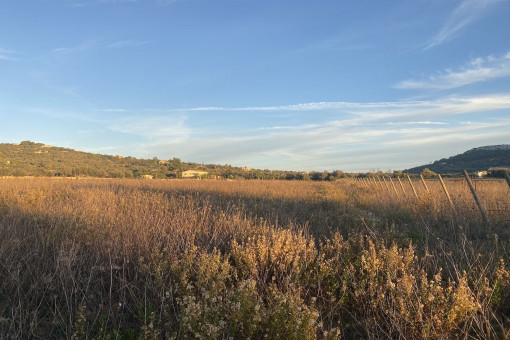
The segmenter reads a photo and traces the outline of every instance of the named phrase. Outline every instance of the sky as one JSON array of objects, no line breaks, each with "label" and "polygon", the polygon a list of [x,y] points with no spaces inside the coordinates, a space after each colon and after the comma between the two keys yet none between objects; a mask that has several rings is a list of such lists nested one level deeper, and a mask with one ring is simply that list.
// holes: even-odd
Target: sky
[{"label": "sky", "polygon": [[362,1],[308,0],[2,0],[0,6],[0,143],[17,143],[26,140],[103,154],[165,159],[178,158],[188,162],[224,164],[266,169],[316,171],[340,169],[346,171],[400,170],[424,164],[482,145],[510,144],[510,0],[366,0]]}]

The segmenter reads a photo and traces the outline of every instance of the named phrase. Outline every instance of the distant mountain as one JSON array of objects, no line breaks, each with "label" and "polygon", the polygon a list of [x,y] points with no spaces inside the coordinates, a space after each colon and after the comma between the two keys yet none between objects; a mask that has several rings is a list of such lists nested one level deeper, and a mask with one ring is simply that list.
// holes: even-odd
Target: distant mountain
[{"label": "distant mountain", "polygon": [[464,170],[467,170],[468,172],[485,170],[492,167],[510,167],[510,144],[503,144],[501,145],[493,145],[474,148],[463,153],[451,157],[438,160],[432,163],[408,169],[404,172],[415,173],[419,173],[426,168],[438,173],[460,173]]}]

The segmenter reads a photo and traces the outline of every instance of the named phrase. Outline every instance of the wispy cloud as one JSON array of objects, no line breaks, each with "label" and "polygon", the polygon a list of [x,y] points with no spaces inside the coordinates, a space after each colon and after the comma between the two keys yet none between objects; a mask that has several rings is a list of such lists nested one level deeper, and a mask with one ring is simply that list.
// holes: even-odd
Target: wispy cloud
[{"label": "wispy cloud", "polygon": [[[178,157],[191,161],[252,166],[262,168],[308,170],[339,169],[354,171],[376,168],[389,169],[402,169],[454,154],[475,146],[508,142],[508,131],[510,127],[510,119],[490,113],[495,110],[510,109],[510,93],[481,97],[450,97],[427,101],[380,102],[372,103],[323,102],[292,105],[227,108],[216,107],[210,108],[211,112],[222,110],[288,111],[295,116],[308,116],[311,109],[325,112],[332,109],[339,114],[325,121],[311,123],[285,124],[286,120],[276,120],[274,126],[263,120],[258,125],[230,128],[223,126],[221,122],[204,127],[203,124],[194,125],[204,117],[195,113],[208,113],[205,107],[187,113],[170,111],[136,114],[121,118],[116,117],[110,118],[110,130],[139,137],[142,141],[135,152],[141,157]],[[473,113],[483,114],[484,121],[474,121]]]},{"label": "wispy cloud", "polygon": [[457,37],[464,28],[480,19],[487,11],[490,8],[495,4],[505,0],[464,0],[450,15],[439,32],[429,41],[424,49],[428,49],[449,41]]},{"label": "wispy cloud", "polygon": [[94,111],[105,112],[162,112],[160,113],[169,112],[241,112],[245,111],[256,112],[283,112],[316,111],[347,109],[374,108],[405,105],[406,107],[416,105],[422,105],[421,102],[391,102],[356,103],[356,102],[312,102],[299,104],[272,106],[259,106],[231,107],[211,106],[184,108],[156,108],[134,109],[114,108],[90,109]]},{"label": "wispy cloud", "polygon": [[13,57],[16,53],[15,51],[7,49],[4,49],[0,48],[0,60],[15,60],[15,58]]},{"label": "wispy cloud", "polygon": [[118,41],[107,46],[110,48],[116,48],[135,47],[144,45],[152,43],[150,42],[152,41],[145,41],[127,40],[121,40],[123,41]]},{"label": "wispy cloud", "polygon": [[223,107],[206,107],[154,109],[148,108],[142,109],[108,108],[90,109],[94,111],[103,112],[148,113],[223,112],[310,112],[308,111],[348,113],[359,116],[364,116],[371,119],[380,118],[385,118],[421,115],[432,115],[453,114],[474,112],[482,110],[490,110],[510,108],[510,94],[496,94],[492,95],[473,97],[445,97],[432,100],[416,101],[372,102],[313,102],[289,105],[271,106]]},{"label": "wispy cloud", "polygon": [[147,156],[157,154],[168,157],[175,154],[184,159],[200,162],[245,165],[264,168],[306,170],[341,169],[352,171],[367,170],[372,168],[401,169],[457,153],[471,147],[508,141],[507,131],[510,127],[510,119],[487,123],[468,124],[456,123],[444,124],[439,126],[417,125],[392,126],[368,124],[345,124],[340,121],[311,126],[296,126],[292,129],[288,129],[259,134],[248,134],[244,136],[226,136],[211,138],[192,137],[169,140],[153,139],[141,145],[138,151]]},{"label": "wispy cloud", "polygon": [[148,139],[149,140],[157,140],[169,142],[170,141],[174,142],[190,136],[191,130],[186,123],[186,116],[180,115],[176,115],[174,116],[165,116],[147,117],[142,119],[136,118],[126,118],[122,120],[116,120],[112,122],[109,128],[113,131],[140,136]]},{"label": "wispy cloud", "polygon": [[51,51],[58,54],[69,54],[87,50],[92,48],[93,46],[94,48],[95,43],[90,41],[87,41],[74,46],[62,47],[55,48]]},{"label": "wispy cloud", "polygon": [[422,80],[406,80],[397,84],[395,88],[406,89],[450,89],[478,82],[487,81],[495,78],[506,77],[510,76],[510,52],[507,53],[501,57],[495,57],[491,56],[483,58],[476,58],[456,71],[446,70]]}]

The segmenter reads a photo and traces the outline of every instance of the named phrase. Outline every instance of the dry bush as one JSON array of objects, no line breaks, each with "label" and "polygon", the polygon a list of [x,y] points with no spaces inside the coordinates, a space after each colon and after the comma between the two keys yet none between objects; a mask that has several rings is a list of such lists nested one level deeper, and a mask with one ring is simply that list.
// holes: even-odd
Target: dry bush
[{"label": "dry bush", "polygon": [[419,199],[395,194],[383,187],[375,190],[350,180],[325,183],[269,181],[97,180],[11,179],[0,182],[0,289],[0,338],[204,338],[231,339],[435,338],[503,338],[509,335],[510,282],[506,201],[507,189],[499,182],[481,182],[476,184],[493,224],[485,226],[473,208],[472,198],[462,183],[448,182],[457,212],[452,212],[432,182],[430,195],[418,190]]}]

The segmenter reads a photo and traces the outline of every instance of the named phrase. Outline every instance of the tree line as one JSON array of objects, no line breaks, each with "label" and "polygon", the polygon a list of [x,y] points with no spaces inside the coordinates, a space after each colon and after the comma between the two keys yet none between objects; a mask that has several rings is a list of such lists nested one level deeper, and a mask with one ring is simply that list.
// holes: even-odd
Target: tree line
[{"label": "tree line", "polygon": [[[146,159],[89,153],[66,148],[50,146],[29,141],[24,141],[18,144],[0,144],[0,176],[29,176],[52,177],[86,177],[109,178],[145,178],[149,177],[163,179],[181,178],[184,171],[189,170],[198,170],[206,172],[205,178],[243,179],[286,180],[319,181],[332,181],[343,178],[366,177],[397,176],[401,177],[405,174],[401,171],[373,171],[365,173],[350,173],[339,170],[329,171],[314,171],[310,172],[261,169],[252,169],[228,165],[204,164],[185,162],[178,158],[174,158],[167,160],[161,160],[156,157],[150,159]],[[436,176],[435,172],[426,168],[420,172],[426,178]]]}]

